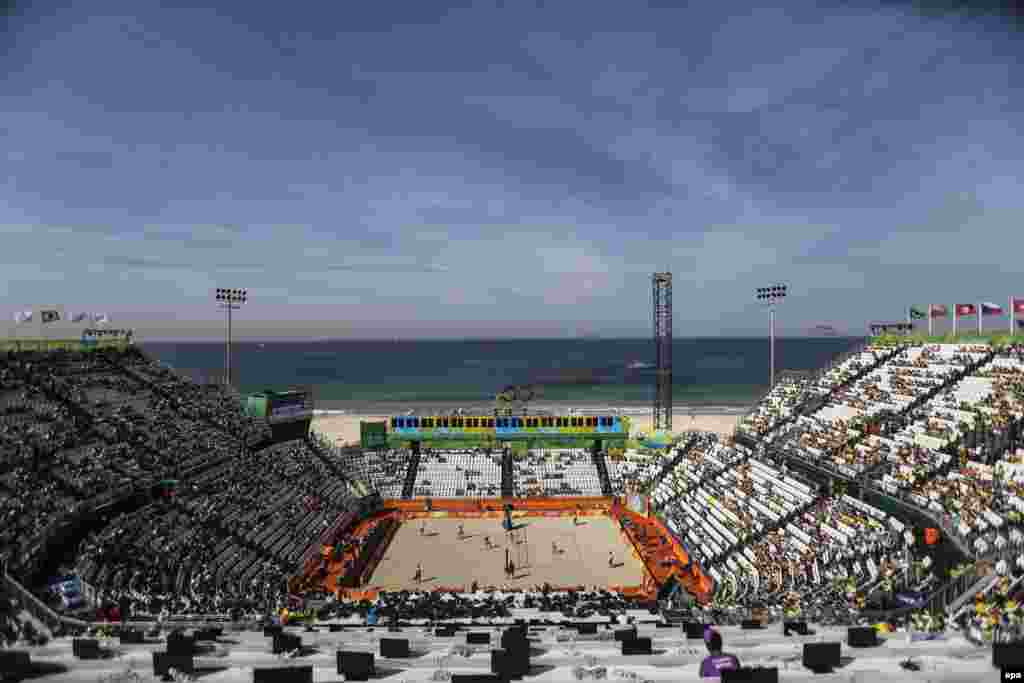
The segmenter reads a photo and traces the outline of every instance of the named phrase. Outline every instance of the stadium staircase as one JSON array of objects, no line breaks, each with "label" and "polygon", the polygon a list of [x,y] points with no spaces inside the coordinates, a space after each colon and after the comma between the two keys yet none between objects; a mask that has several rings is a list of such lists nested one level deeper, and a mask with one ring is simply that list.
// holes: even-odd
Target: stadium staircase
[{"label": "stadium staircase", "polygon": [[607,497],[611,497],[613,493],[612,487],[608,471],[604,452],[599,450],[593,450],[591,454],[594,465],[598,473],[601,482],[602,494]]},{"label": "stadium staircase", "polygon": [[[916,410],[937,396],[950,390],[980,368],[992,362],[996,354],[996,350],[992,350],[981,359],[967,366],[962,370],[955,373],[948,380],[938,387],[932,389],[925,393],[915,397],[913,401],[898,412],[895,417],[903,421]],[[866,470],[860,477],[870,478],[888,463],[883,461]],[[858,443],[866,437],[866,430],[859,437],[855,437],[846,445],[849,446]]]},{"label": "stadium staircase", "polygon": [[511,498],[515,496],[514,479],[513,458],[511,448],[506,448],[502,455],[502,480],[501,489],[503,498]]},{"label": "stadium staircase", "polygon": [[[658,506],[659,509],[666,509],[684,496],[691,494],[695,490],[716,479],[727,470],[746,463],[749,458],[745,458],[740,462],[712,470],[701,475],[697,482],[687,486],[686,490],[678,492],[665,499],[663,503]],[[665,469],[657,481],[663,480],[682,460],[686,456],[687,452],[695,446],[695,443],[688,443],[684,452],[674,460],[675,466]],[[653,482],[655,487],[657,485],[654,479],[649,484]]]},{"label": "stadium staircase", "polygon": [[[877,360],[832,388],[827,395],[821,396],[809,393],[790,415],[774,423],[764,432],[755,436],[742,432],[738,433],[738,441],[747,447],[756,448],[759,441],[771,436],[789,424],[796,421],[800,416],[813,414],[823,407],[830,396],[847,388],[896,357],[904,351],[903,347],[896,347],[888,353],[882,354]],[[864,344],[852,350],[839,355],[831,362],[829,366],[823,369],[811,380],[810,387],[814,386],[830,371],[850,358],[865,351],[868,345]],[[753,412],[770,393],[770,389],[762,398],[754,404]]]},{"label": "stadium staircase", "polygon": [[223,520],[215,516],[201,519],[196,516],[194,512],[175,498],[171,498],[171,505],[193,520],[197,526],[203,526],[213,529],[217,533],[221,540],[228,540],[247,551],[260,560],[269,560],[279,563],[285,563],[287,559],[276,555],[269,549],[265,548],[242,536],[235,530],[226,525]]},{"label": "stadium staircase", "polygon": [[665,479],[671,472],[675,470],[687,455],[690,450],[696,445],[698,439],[696,435],[690,437],[686,443],[676,448],[676,452],[674,456],[662,469],[654,480],[650,483],[655,485]]},{"label": "stadium staircase", "polygon": [[[942,384],[917,397],[909,404],[892,416],[894,420],[906,418],[910,413],[936,396],[949,390],[979,368],[991,362],[997,352],[992,349],[988,354],[954,374]],[[793,459],[801,463],[805,462],[796,446],[799,441],[800,433],[794,431],[788,435],[784,442],[774,444],[772,450],[786,459]],[[835,455],[861,442],[867,435],[866,429],[831,451],[819,460],[827,462],[832,460]],[[861,474],[856,478],[859,480],[868,478],[886,463],[882,462]],[[832,471],[827,465],[822,465],[818,462],[817,467]],[[896,354],[890,354],[887,359],[893,358]],[[840,475],[849,480],[848,476]],[[862,376],[866,373],[857,373]]]},{"label": "stadium staircase", "polygon": [[418,452],[413,452],[410,458],[403,485],[402,496],[403,499],[412,499],[414,496],[414,489],[421,457]]},{"label": "stadium staircase", "polygon": [[346,473],[337,461],[327,452],[322,448],[321,443],[307,435],[305,441],[309,448],[322,463],[334,474],[344,481],[351,481],[351,475]]},{"label": "stadium staircase", "polygon": [[[180,400],[172,394],[143,376],[133,371],[105,355],[101,357],[113,368],[127,377],[141,384],[154,393],[167,400],[182,417],[201,422],[210,427],[233,438],[239,442],[241,452],[251,450],[245,439],[229,430],[213,419],[205,415],[198,415],[190,414],[177,408],[180,404]],[[142,353],[138,352],[140,356],[148,360]]]},{"label": "stadium staircase", "polygon": [[[868,435],[866,429],[823,458],[811,462],[804,459],[796,445],[799,435],[795,433],[786,439],[786,444],[775,444],[772,449],[776,455],[780,455],[803,471],[812,473],[821,481],[837,478],[853,482],[861,486],[865,486],[880,495],[891,498],[891,494],[871,484],[872,477],[887,464],[883,461],[853,478],[837,471],[827,464],[836,453],[859,443]],[[909,404],[889,418],[889,423],[897,426],[918,408],[936,396],[948,391],[980,368],[992,362],[996,355],[996,350],[992,349],[986,355],[957,372],[939,386],[917,397]],[[971,558],[975,554],[956,536],[949,536],[950,541],[964,558]],[[902,503],[934,520],[935,516],[933,512],[924,509],[905,498],[898,497]],[[927,478],[932,479],[941,475],[943,471],[935,471]],[[892,358],[895,354],[890,354],[887,358]]]},{"label": "stadium staircase", "polygon": [[956,615],[973,600],[976,595],[986,593],[1002,579],[997,575],[993,574],[979,578],[969,588],[948,604],[947,609],[947,614]]},{"label": "stadium staircase", "polygon": [[758,532],[752,534],[747,538],[729,548],[725,549],[720,555],[710,559],[708,564],[712,566],[723,564],[732,556],[741,552],[744,548],[754,546],[769,534],[784,528],[788,525],[819,504],[823,497],[819,496],[810,502],[799,508],[794,512],[784,517],[776,524],[764,527]]},{"label": "stadium staircase", "polygon": [[[83,442],[100,441],[110,446],[121,442],[115,439],[106,438],[97,428],[94,416],[72,399],[53,382],[47,383],[31,382],[28,376],[18,377],[42,392],[47,399],[66,408],[75,419],[78,432],[83,438]],[[60,477],[50,477],[51,480],[72,497],[82,499],[86,506],[97,507],[101,505],[129,498],[142,488],[150,487],[165,476],[175,476],[176,472],[166,472],[141,480],[135,480],[131,488],[119,491],[115,494],[109,493],[98,495],[93,491],[82,491],[72,487]],[[153,454],[149,446],[138,446],[134,448]]]}]

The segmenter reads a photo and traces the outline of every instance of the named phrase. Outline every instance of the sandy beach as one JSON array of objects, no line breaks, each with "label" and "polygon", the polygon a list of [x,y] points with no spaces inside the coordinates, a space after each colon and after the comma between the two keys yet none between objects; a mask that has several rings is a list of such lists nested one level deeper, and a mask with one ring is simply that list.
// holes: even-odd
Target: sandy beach
[{"label": "sandy beach", "polygon": [[[315,416],[312,425],[312,429],[326,437],[330,442],[337,445],[358,444],[360,437],[360,421],[383,421],[388,419],[388,415],[329,414]],[[724,436],[732,435],[739,418],[736,414],[703,414],[675,413],[673,421],[673,432],[679,432],[691,430],[709,431]],[[650,433],[652,426],[652,416],[647,416],[631,415],[633,437],[639,433]]]}]

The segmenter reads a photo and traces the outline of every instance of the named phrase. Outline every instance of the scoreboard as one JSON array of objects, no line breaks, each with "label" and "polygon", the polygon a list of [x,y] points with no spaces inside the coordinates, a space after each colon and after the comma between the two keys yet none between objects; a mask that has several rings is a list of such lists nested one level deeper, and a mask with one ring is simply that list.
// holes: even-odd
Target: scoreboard
[{"label": "scoreboard", "polygon": [[500,441],[560,439],[571,440],[625,440],[629,435],[629,418],[608,415],[554,416],[413,416],[391,417],[388,422],[388,440],[413,441],[458,440],[496,440]]},{"label": "scoreboard", "polygon": [[247,415],[265,419],[272,423],[308,420],[312,420],[314,405],[312,392],[305,390],[295,390],[282,392],[266,391],[248,397],[245,411]]},{"label": "scoreboard", "polygon": [[275,393],[270,398],[268,418],[271,422],[293,420],[307,420],[313,418],[313,402],[311,393],[306,391],[290,391],[288,392]]},{"label": "scoreboard", "polygon": [[496,434],[499,439],[536,439],[566,437],[573,437],[583,439],[625,439],[628,435],[628,420],[617,416],[608,416],[592,415],[590,416],[548,416],[498,417],[496,423]]}]

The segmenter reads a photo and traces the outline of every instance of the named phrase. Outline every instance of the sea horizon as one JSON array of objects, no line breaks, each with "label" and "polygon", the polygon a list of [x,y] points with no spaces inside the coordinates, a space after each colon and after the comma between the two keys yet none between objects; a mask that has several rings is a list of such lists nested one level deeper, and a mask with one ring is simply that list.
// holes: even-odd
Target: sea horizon
[{"label": "sea horizon", "polygon": [[[335,343],[377,343],[381,342],[396,343],[511,343],[539,341],[544,342],[570,342],[621,341],[634,342],[641,341],[653,344],[653,339],[650,335],[642,336],[615,336],[587,335],[571,337],[534,336],[512,337],[507,336],[453,337],[435,337],[395,336],[374,337],[323,337],[319,336],[301,337],[297,336],[275,337],[252,336],[248,337],[233,337],[232,344],[312,344]],[[155,337],[137,340],[140,346],[148,344],[218,344],[223,347],[225,341],[224,337],[207,336],[203,337]],[[768,337],[764,334],[744,335],[707,335],[673,336],[673,342],[689,340],[761,340],[767,345]],[[776,342],[789,339],[796,340],[859,340],[868,339],[867,335],[842,334],[838,335],[816,335],[800,334],[782,335],[776,334]]]},{"label": "sea horizon", "polygon": [[[460,408],[492,412],[496,396],[510,386],[533,388],[531,407],[607,407],[641,411],[653,405],[655,376],[652,340],[610,339],[484,341],[400,341],[393,343],[354,341],[322,343],[308,342],[241,342],[234,345],[232,354],[233,384],[244,396],[266,390],[309,389],[319,410],[346,410],[356,414],[389,413],[404,410],[444,410]],[[675,409],[730,413],[753,406],[769,389],[769,346],[764,339],[724,338],[674,338],[673,343],[672,401]],[[140,347],[179,373],[201,382],[217,381],[224,373],[225,351],[223,343],[188,344],[144,342]],[[821,338],[776,339],[776,371],[817,371],[843,353],[862,344],[860,338]]]}]

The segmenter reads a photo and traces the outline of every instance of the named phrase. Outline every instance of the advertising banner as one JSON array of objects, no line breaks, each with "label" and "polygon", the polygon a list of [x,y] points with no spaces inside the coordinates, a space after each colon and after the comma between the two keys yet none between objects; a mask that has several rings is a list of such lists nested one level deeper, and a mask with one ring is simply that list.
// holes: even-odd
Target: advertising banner
[{"label": "advertising banner", "polygon": [[917,609],[923,608],[927,601],[927,597],[924,593],[914,592],[903,592],[895,594],[895,598],[903,607],[911,607]]},{"label": "advertising banner", "polygon": [[65,608],[75,608],[81,606],[83,603],[81,584],[79,578],[75,576],[68,576],[52,581],[49,585],[50,590],[55,594],[59,595]]}]

